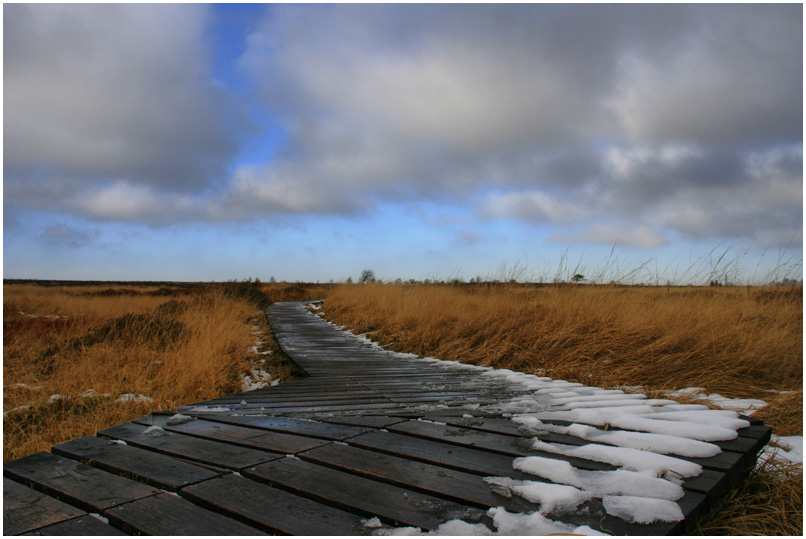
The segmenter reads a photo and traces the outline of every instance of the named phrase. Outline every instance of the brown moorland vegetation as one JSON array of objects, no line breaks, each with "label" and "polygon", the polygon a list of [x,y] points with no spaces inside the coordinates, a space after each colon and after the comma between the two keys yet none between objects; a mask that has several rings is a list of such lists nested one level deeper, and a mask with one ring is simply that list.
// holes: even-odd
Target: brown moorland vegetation
[{"label": "brown moorland vegetation", "polygon": [[[606,387],[643,386],[643,393],[661,395],[657,392],[697,385],[730,397],[762,398],[771,404],[755,413],[780,435],[802,435],[802,288],[721,288],[500,285],[331,285],[232,283],[218,285],[176,284],[48,284],[4,284],[4,462],[149,413],[240,391],[240,376],[257,356],[248,350],[256,344],[255,330],[267,335],[261,348],[273,350],[274,363],[261,366],[275,378],[288,379],[296,374],[273,340],[260,308],[271,302],[326,299],[326,317],[399,351],[537,373]],[[769,461],[750,473],[699,526],[698,533],[715,535],[802,535],[802,467]],[[153,401],[116,402],[123,394],[146,395]]]},{"label": "brown moorland vegetation", "polygon": [[324,288],[300,285],[245,283],[187,286],[129,284],[86,285],[47,284],[4,284],[3,311],[3,354],[4,462],[21,457],[150,413],[241,391],[241,374],[247,372],[259,356],[250,349],[259,343],[255,332],[262,333],[260,350],[272,350],[275,362],[259,365],[275,379],[286,380],[296,374],[293,366],[281,356],[261,309],[273,301],[313,299],[322,296]]},{"label": "brown moorland vegetation", "polygon": [[[666,396],[663,392],[689,387],[702,387],[730,398],[758,398],[770,404],[755,413],[778,435],[803,435],[803,310],[802,287],[661,287],[509,284],[485,283],[475,284],[413,285],[341,285],[330,292],[323,307],[327,318],[396,351],[542,375],[608,388],[627,388],[641,386],[640,391],[651,396]],[[753,471],[699,527],[700,534],[803,535],[803,466],[769,461]]]}]

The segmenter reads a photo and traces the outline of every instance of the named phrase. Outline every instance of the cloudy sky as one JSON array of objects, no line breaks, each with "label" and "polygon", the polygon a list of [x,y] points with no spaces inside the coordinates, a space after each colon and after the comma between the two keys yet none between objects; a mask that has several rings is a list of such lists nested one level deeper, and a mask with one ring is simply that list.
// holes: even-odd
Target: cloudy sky
[{"label": "cloudy sky", "polygon": [[744,280],[761,279],[781,263],[801,277],[803,233],[803,17],[801,5],[230,5],[4,4],[3,268],[5,278],[144,280],[221,280],[250,277],[313,281],[342,280],[370,267],[382,279],[466,278],[517,273],[524,278],[566,277],[572,271],[637,281],[702,279],[704,268],[741,272]]}]

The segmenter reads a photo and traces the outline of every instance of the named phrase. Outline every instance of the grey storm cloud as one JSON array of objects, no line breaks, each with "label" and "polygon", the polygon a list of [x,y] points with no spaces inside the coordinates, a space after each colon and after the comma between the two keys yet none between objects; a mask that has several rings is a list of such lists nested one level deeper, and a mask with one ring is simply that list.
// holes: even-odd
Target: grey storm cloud
[{"label": "grey storm cloud", "polygon": [[209,57],[202,38],[209,13],[203,6],[6,6],[6,175],[5,197],[28,204],[30,178],[50,183],[66,211],[98,219],[154,222],[251,219],[280,214],[351,214],[370,211],[383,200],[415,203],[422,198],[472,206],[480,217],[552,224],[565,241],[621,242],[639,246],[662,245],[673,235],[786,241],[802,221],[802,6],[798,5],[273,5],[250,36],[238,66],[255,85],[250,107],[269,112],[286,133],[285,141],[261,163],[233,163],[232,98],[209,82]]},{"label": "grey storm cloud", "polygon": [[244,124],[243,115],[226,92],[210,83],[209,51],[204,43],[204,31],[209,22],[208,8],[197,5],[94,5],[18,4],[4,6],[4,170],[7,184],[17,191],[38,191],[61,181],[63,190],[82,191],[120,180],[166,192],[197,192],[221,180],[237,148],[236,127]]}]

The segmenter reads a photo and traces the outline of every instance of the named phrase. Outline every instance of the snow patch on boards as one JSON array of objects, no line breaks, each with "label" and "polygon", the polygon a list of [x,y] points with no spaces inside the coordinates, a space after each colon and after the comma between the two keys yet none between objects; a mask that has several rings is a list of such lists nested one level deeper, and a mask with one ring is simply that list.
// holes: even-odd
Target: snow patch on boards
[{"label": "snow patch on boards", "polygon": [[[540,478],[535,481],[522,481],[509,478],[486,478],[487,483],[493,491],[506,496],[519,496],[540,505],[540,510],[529,513],[509,513],[502,508],[491,509],[489,514],[499,535],[562,533],[591,533],[595,531],[551,519],[552,512],[572,511],[582,503],[594,499],[601,500],[608,513],[629,522],[675,522],[684,519],[677,502],[683,495],[682,478],[698,476],[703,471],[699,465],[674,457],[703,458],[715,456],[722,450],[712,442],[736,439],[738,430],[749,425],[735,410],[710,410],[704,404],[681,404],[669,399],[651,399],[641,393],[587,386],[579,383],[511,371],[388,351],[364,335],[353,336],[365,346],[383,351],[393,357],[427,364],[449,372],[477,373],[491,381],[491,387],[499,387],[502,382],[512,389],[499,402],[473,406],[473,411],[507,417],[532,435],[535,449],[560,455],[565,459],[530,456],[514,459],[512,468]],[[437,535],[462,529],[464,535],[492,534],[485,526],[452,520],[427,534]],[[616,470],[594,471],[575,468],[567,460],[569,456],[618,466]],[[539,436],[547,433],[575,436],[590,443],[578,446],[544,442]],[[380,535],[402,535],[423,534],[418,528],[382,528],[372,531]],[[420,406],[421,411],[445,409],[444,403]],[[348,334],[344,329],[326,321],[330,325]],[[467,404],[458,409],[472,409]]]}]

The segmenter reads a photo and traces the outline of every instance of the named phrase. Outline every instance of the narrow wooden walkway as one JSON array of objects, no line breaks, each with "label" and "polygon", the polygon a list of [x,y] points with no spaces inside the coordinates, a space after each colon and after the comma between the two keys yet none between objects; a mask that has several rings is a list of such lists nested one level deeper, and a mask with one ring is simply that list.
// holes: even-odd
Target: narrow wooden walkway
[{"label": "narrow wooden walkway", "polygon": [[[555,418],[558,412],[611,405],[598,400],[614,393],[536,377],[533,385],[513,382],[513,376],[382,351],[330,325],[297,302],[272,305],[268,317],[283,350],[310,375],[297,381],[182,407],[179,414],[156,413],[6,464],[4,468],[4,535],[72,535],[257,535],[279,533],[298,535],[368,535],[382,528],[411,526],[427,531],[455,519],[497,530],[497,515],[536,512],[541,506],[484,479],[491,477],[550,482],[512,467],[514,458],[544,456],[583,473],[618,469],[610,462],[533,448],[536,440],[562,448],[580,448],[592,443],[562,430],[573,422]],[[770,436],[770,430],[751,418],[734,439],[713,441],[722,451],[711,458],[675,456],[703,467],[703,473],[677,481],[685,494],[676,501],[685,518],[681,522],[630,523],[606,512],[601,497],[593,497],[571,512],[548,514],[554,520],[616,534],[678,534],[686,531],[747,471]],[[545,425],[537,434],[510,420],[512,412],[536,412]],[[652,402],[613,400],[615,406]],[[618,427],[599,425],[597,432],[618,431]],[[656,408],[675,409],[656,402]]]}]

